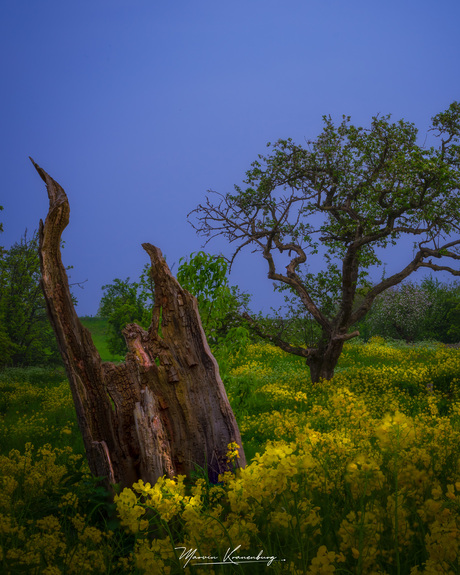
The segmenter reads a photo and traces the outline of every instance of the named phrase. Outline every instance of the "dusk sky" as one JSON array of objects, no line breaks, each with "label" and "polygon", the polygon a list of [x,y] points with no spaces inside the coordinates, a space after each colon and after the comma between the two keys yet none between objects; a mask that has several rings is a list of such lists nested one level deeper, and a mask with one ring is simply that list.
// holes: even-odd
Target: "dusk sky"
[{"label": "dusk sky", "polygon": [[[136,279],[148,259],[140,244],[147,242],[159,246],[176,271],[179,258],[201,249],[203,242],[187,221],[187,214],[204,200],[208,188],[224,193],[241,183],[248,168],[269,141],[291,137],[300,144],[319,135],[325,113],[339,123],[343,114],[350,115],[354,124],[369,125],[372,115],[391,113],[395,120],[402,118],[415,123],[423,137],[432,117],[460,98],[460,2],[456,0],[348,0],[235,0],[231,2],[196,0],[168,2],[153,0],[4,0],[0,3],[1,93],[1,221],[4,227],[0,245],[8,247],[28,229],[30,235],[48,212],[46,188],[28,159],[29,155],[64,187],[70,200],[71,220],[65,235],[64,263],[72,266],[71,282],[87,281],[83,290],[77,289],[79,315],[96,315],[103,285],[118,277]],[[235,264],[230,280],[253,295],[253,307],[267,309],[277,303],[262,257],[247,251]],[[222,241],[208,244],[206,252],[231,254],[231,248]],[[412,255],[399,249],[398,256],[403,264]]]}]

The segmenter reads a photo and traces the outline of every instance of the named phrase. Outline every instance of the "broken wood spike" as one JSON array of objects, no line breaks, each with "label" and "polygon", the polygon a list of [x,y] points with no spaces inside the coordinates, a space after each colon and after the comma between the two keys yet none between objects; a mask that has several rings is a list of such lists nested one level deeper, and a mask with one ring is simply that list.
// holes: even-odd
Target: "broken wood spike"
[{"label": "broken wood spike", "polygon": [[[205,470],[211,482],[217,482],[219,474],[229,469],[226,455],[228,444],[234,442],[241,444],[241,437],[220,376],[217,363],[210,350],[202,326],[195,298],[181,287],[170,271],[158,247],[143,243],[152,263],[151,271],[155,286],[155,301],[150,328],[146,331],[136,324],[126,326],[124,333],[129,351],[123,363],[102,362],[89,331],[82,325],[73,306],[67,275],[61,259],[61,234],[69,222],[70,212],[68,199],[63,188],[32,160],[31,161],[46,185],[50,204],[45,223],[40,223],[39,250],[43,290],[49,315],[65,365],[90,468],[94,475],[103,477],[107,485],[118,483],[125,488],[140,479],[153,483],[163,475],[191,474],[198,466]],[[239,464],[245,466],[245,455],[241,449]]]}]

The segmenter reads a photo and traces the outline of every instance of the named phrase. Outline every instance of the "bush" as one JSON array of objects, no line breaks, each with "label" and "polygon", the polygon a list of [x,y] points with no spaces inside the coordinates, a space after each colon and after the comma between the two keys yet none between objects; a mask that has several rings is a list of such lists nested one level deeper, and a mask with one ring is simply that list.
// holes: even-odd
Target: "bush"
[{"label": "bush", "polygon": [[407,282],[386,291],[377,298],[371,310],[367,316],[358,326],[360,333],[366,340],[375,335],[410,342],[428,340],[437,341],[445,343],[452,343],[460,339],[460,286],[458,282],[444,283],[430,277],[425,279],[419,284]]},{"label": "bush", "polygon": [[62,362],[52,327],[47,317],[45,300],[40,284],[40,266],[38,252],[38,234],[34,233],[31,239],[26,234],[8,250],[1,250],[0,259],[0,366],[9,365],[19,366],[26,365],[61,364]]}]

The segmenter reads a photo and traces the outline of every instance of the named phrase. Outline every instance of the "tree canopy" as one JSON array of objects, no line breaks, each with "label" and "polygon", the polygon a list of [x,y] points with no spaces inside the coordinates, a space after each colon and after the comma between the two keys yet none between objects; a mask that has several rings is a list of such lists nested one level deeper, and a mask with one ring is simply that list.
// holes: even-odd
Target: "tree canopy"
[{"label": "tree canopy", "polygon": [[52,328],[47,317],[45,301],[40,284],[40,267],[38,251],[38,235],[36,231],[30,238],[26,232],[19,242],[15,242],[11,247],[0,252],[0,365],[39,365],[47,363],[61,363],[60,357]]},{"label": "tree canopy", "polygon": [[250,298],[248,294],[242,293],[237,286],[230,286],[228,279],[228,262],[221,256],[216,256],[202,252],[193,253],[187,258],[180,258],[177,278],[182,287],[186,289],[197,298],[199,313],[208,341],[213,349],[235,337],[235,332],[241,335],[240,312],[247,307]]},{"label": "tree canopy", "polygon": [[127,324],[136,322],[142,327],[146,327],[150,324],[154,299],[154,290],[149,273],[150,267],[147,263],[143,269],[138,282],[131,282],[129,277],[124,280],[117,278],[110,284],[102,286],[104,292],[100,302],[98,313],[100,317],[107,318],[109,330],[107,343],[109,351],[114,354],[126,355],[127,349],[126,343],[122,331]]},{"label": "tree canopy", "polygon": [[[180,258],[177,276],[180,285],[196,297],[202,324],[209,342],[214,348],[239,326],[239,311],[246,308],[250,296],[240,292],[237,287],[229,285],[227,274],[228,264],[223,257],[199,252],[192,254],[188,257]],[[123,330],[127,324],[135,322],[146,329],[150,324],[155,296],[155,292],[150,270],[150,265],[146,263],[138,281],[114,279],[112,283],[102,286],[104,292],[99,305],[98,315],[108,320],[108,348],[111,353],[124,355],[127,351]]]},{"label": "tree canopy", "polygon": [[[222,194],[210,191],[205,202],[192,211],[195,230],[209,239],[222,235],[236,247],[231,260],[247,245],[261,253],[268,265],[268,277],[286,288],[320,328],[317,342],[304,346],[295,345],[284,339],[281,332],[269,334],[263,333],[252,318],[253,327],[286,351],[305,357],[314,381],[331,377],[345,341],[359,334],[353,328],[367,313],[378,295],[399,283],[417,270],[423,268],[460,275],[454,264],[460,259],[458,238],[460,214],[460,102],[453,102],[447,110],[433,117],[430,132],[436,145],[425,146],[418,143],[418,131],[414,124],[403,120],[392,122],[390,115],[373,117],[369,128],[355,127],[345,115],[337,126],[330,117],[323,117],[324,127],[319,136],[302,147],[288,139],[269,144],[270,152],[253,163],[244,180],[245,187],[235,186],[235,192]],[[369,278],[370,267],[381,264],[381,249],[401,244],[403,237],[413,237],[414,250],[400,269],[372,286]],[[317,273],[310,272],[308,267],[316,253],[323,260],[323,269]]]}]

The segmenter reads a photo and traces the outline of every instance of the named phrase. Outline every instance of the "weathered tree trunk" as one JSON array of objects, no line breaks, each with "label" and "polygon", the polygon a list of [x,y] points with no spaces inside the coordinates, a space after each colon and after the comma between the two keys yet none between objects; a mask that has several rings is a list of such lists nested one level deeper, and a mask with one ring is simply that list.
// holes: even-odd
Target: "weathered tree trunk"
[{"label": "weathered tree trunk", "polygon": [[316,383],[323,379],[328,380],[332,379],[333,375],[344,345],[344,340],[331,338],[325,345],[321,345],[310,353],[307,357],[306,362],[310,370],[311,379],[313,383]]},{"label": "weathered tree trunk", "polygon": [[[94,475],[105,478],[107,484],[117,483],[127,487],[140,478],[153,483],[162,475],[188,474],[198,466],[206,471],[211,481],[215,482],[219,474],[228,469],[226,458],[227,446],[232,441],[241,445],[240,434],[219,373],[217,363],[210,350],[200,320],[196,299],[180,286],[171,273],[159,249],[149,244],[142,244],[150,257],[152,265],[151,273],[155,284],[155,304],[150,329],[145,331],[135,324],[127,326],[124,333],[129,351],[123,364],[102,362],[89,332],[79,321],[72,302],[66,273],[62,263],[60,251],[61,235],[69,220],[69,204],[64,189],[34,162],[35,167],[47,186],[50,206],[45,223],[40,222],[40,254],[43,289],[51,322],[54,329],[69,379],[78,420],[90,468]],[[241,449],[239,464],[245,466],[244,453]]]}]

